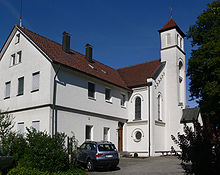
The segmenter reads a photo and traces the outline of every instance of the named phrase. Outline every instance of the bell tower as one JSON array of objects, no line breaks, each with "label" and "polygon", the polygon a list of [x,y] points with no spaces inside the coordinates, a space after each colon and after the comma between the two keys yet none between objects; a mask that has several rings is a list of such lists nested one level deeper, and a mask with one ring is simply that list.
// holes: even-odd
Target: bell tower
[{"label": "bell tower", "polygon": [[185,54],[184,49],[184,39],[185,35],[177,25],[173,19],[172,16],[169,21],[159,30],[157,31],[160,33],[161,43],[161,51],[165,49],[170,49],[168,48],[176,47],[182,52]]},{"label": "bell tower", "polygon": [[182,115],[182,111],[186,106],[186,83],[185,60],[184,43],[184,39],[185,35],[178,26],[171,16],[170,20],[158,31],[160,35],[161,45],[160,54],[161,52],[161,62],[166,62],[165,69],[165,84],[164,88],[165,92],[165,98],[164,98],[166,102],[164,102],[166,120],[167,134],[166,133],[167,141],[167,149],[174,145],[170,138],[170,135],[176,135],[180,131],[182,127],[180,124],[180,120]]},{"label": "bell tower", "polygon": [[161,57],[161,62],[166,62],[167,83],[169,83],[169,85],[172,90],[172,94],[177,96],[177,98],[173,98],[173,100],[175,100],[177,105],[185,108],[186,102],[186,89],[185,64],[184,40],[185,35],[181,30],[173,19],[172,16],[169,21],[159,30],[157,31],[160,33],[161,45],[161,51],[160,49]]}]

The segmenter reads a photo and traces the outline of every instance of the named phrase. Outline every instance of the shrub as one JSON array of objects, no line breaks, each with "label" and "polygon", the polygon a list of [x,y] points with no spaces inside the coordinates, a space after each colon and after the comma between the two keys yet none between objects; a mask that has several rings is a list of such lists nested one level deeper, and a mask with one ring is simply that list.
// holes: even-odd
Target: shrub
[{"label": "shrub", "polygon": [[9,175],[74,175],[72,174],[77,175],[86,175],[85,171],[81,170],[83,169],[78,168],[72,169],[74,170],[69,170],[65,172],[57,172],[41,171],[37,170],[39,169],[34,168],[30,168],[17,166],[17,167],[10,170],[8,174]]},{"label": "shrub", "polygon": [[137,158],[138,157],[138,153],[134,153],[134,157]]},{"label": "shrub", "polygon": [[[182,154],[178,156],[182,161],[183,168],[187,171],[185,172],[189,174],[195,173],[193,174],[200,174],[204,175],[213,174],[219,174],[220,152],[220,140],[213,141],[212,138],[212,133],[210,129],[201,127],[199,123],[195,121],[194,126],[195,126],[195,130],[194,132],[190,126],[189,128],[186,124],[184,127],[184,134],[182,134],[178,133],[178,139],[177,139],[173,136],[171,136],[173,141],[179,146],[182,151]],[[191,163],[192,165],[190,169],[186,165],[186,163]]]},{"label": "shrub", "polygon": [[27,128],[28,134],[27,132],[27,137],[26,139],[28,143],[28,147],[25,151],[24,157],[20,162],[22,166],[26,167],[30,167],[38,169],[44,171],[56,172],[57,171],[66,171],[69,167],[68,157],[67,150],[65,146],[65,141],[66,135],[62,133],[58,133],[54,136],[53,137],[49,135],[45,132],[37,132],[36,130]]},{"label": "shrub", "polygon": [[10,132],[7,137],[8,138],[3,141],[3,148],[2,155],[9,155],[13,156],[16,162],[20,159],[23,158],[24,154],[24,151],[27,147],[27,143],[24,137],[22,136],[24,135],[20,135],[15,133]]},{"label": "shrub", "polygon": [[[20,165],[9,172],[12,174],[58,174],[62,175],[68,174],[83,174],[84,171],[74,166],[74,151],[77,147],[78,142],[74,135],[68,139],[68,150],[65,144],[65,139],[68,137],[63,133],[57,133],[56,135],[52,136],[44,132],[38,132],[32,128],[30,129],[26,128],[27,132],[26,137],[23,136],[11,131],[13,125],[12,118],[9,114],[0,112],[0,156],[9,156],[7,155],[13,156],[17,166],[18,164]],[[0,170],[1,172],[7,173],[9,169]],[[69,155],[71,156],[69,161]]]}]

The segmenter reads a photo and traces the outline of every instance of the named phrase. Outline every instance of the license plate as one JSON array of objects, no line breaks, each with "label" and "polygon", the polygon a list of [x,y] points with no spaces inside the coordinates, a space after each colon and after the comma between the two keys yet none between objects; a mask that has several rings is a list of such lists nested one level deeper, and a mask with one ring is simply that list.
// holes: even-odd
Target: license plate
[{"label": "license plate", "polygon": [[108,157],[109,158],[114,156],[112,155],[106,155],[106,157]]}]

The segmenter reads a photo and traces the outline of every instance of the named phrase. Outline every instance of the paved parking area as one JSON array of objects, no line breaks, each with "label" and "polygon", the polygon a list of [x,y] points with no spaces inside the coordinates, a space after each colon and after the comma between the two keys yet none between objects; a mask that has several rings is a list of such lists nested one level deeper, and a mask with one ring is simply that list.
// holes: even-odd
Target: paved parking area
[{"label": "paved parking area", "polygon": [[134,174],[141,175],[181,175],[185,174],[180,164],[182,162],[175,157],[171,156],[162,156],[160,157],[155,157],[140,159],[142,158],[121,158],[117,169],[113,171],[104,170],[100,170],[92,172],[89,172],[88,175],[102,175],[106,174],[121,175],[136,175]]}]

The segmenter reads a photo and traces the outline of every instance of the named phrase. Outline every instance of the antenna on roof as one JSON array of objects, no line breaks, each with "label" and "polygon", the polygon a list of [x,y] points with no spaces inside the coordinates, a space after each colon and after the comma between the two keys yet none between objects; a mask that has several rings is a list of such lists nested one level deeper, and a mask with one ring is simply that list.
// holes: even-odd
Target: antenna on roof
[{"label": "antenna on roof", "polygon": [[20,0],[20,27],[22,27],[22,0]]},{"label": "antenna on roof", "polygon": [[170,16],[172,19],[172,8],[170,8]]}]

